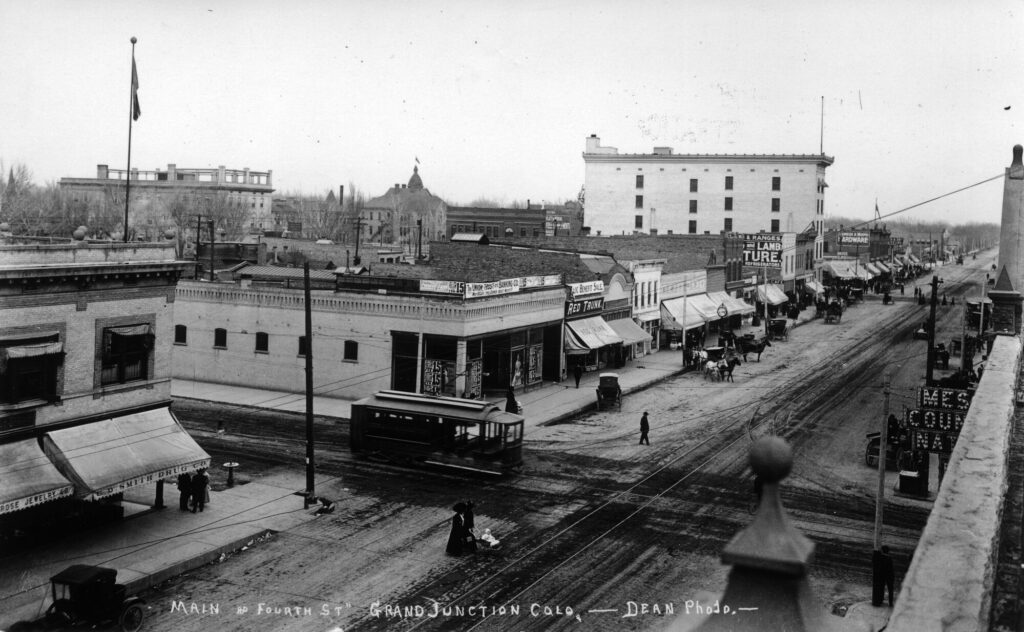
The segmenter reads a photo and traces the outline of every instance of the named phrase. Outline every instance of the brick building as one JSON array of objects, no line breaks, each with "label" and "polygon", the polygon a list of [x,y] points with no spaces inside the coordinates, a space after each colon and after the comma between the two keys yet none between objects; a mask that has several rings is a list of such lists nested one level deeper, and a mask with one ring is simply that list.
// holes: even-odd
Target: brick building
[{"label": "brick building", "polygon": [[176,260],[172,244],[77,243],[48,245],[0,244],[0,526],[7,534],[28,529],[41,532],[73,515],[81,523],[124,514],[121,496],[125,490],[150,484],[183,471],[205,466],[209,459],[176,422],[169,409],[173,312],[176,282],[188,264]]},{"label": "brick building", "polygon": [[360,213],[363,239],[365,244],[376,242],[380,245],[399,245],[409,253],[416,252],[417,245],[444,238],[447,233],[446,222],[447,205],[442,199],[432,194],[426,189],[418,172],[418,167],[414,166],[414,172],[406,185],[396,184],[383,195],[369,200],[364,204]]}]

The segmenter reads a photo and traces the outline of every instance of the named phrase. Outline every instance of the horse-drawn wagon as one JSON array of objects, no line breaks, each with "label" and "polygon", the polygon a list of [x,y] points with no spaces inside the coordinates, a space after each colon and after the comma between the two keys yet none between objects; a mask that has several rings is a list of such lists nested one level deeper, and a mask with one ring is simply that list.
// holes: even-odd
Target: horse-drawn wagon
[{"label": "horse-drawn wagon", "polygon": [[774,318],[769,321],[768,335],[771,340],[788,340],[788,330],[789,332],[788,321],[786,318]]},{"label": "horse-drawn wagon", "polygon": [[597,396],[597,408],[600,410],[613,405],[617,405],[618,409],[621,410],[621,405],[622,391],[619,382],[619,378],[618,374],[612,373],[603,373],[599,375],[599,384],[596,390]]},{"label": "horse-drawn wagon", "polygon": [[843,308],[841,303],[837,301],[834,301],[827,306],[824,321],[826,323],[831,323],[840,324],[843,312]]}]

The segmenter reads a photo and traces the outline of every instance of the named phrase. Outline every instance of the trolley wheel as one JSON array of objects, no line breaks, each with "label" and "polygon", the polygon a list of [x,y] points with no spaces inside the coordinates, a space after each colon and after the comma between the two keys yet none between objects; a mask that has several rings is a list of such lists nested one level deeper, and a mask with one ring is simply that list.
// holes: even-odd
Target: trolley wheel
[{"label": "trolley wheel", "polygon": [[122,610],[118,620],[120,626],[123,632],[137,632],[142,626],[145,615],[145,611],[140,603],[136,602],[128,605]]}]

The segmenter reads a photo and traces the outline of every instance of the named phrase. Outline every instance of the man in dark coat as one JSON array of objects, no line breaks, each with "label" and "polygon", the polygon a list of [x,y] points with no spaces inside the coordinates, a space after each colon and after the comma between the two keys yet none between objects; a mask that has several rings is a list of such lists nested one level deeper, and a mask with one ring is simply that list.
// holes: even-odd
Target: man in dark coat
[{"label": "man in dark coat", "polygon": [[892,557],[888,546],[883,545],[881,549],[881,573],[888,592],[888,603],[891,608],[894,603],[893,593],[894,589],[894,569]]},{"label": "man in dark coat", "polygon": [[575,385],[578,390],[580,382],[583,373],[583,369],[582,364],[576,363],[573,369],[573,373],[575,380]]},{"label": "man in dark coat", "polygon": [[192,505],[191,510],[194,514],[197,509],[202,513],[206,501],[206,497],[208,490],[209,478],[204,469],[200,469],[192,479]]},{"label": "man in dark coat", "polygon": [[179,501],[179,509],[186,512],[189,508],[189,501],[191,494],[192,482],[192,478],[190,474],[186,472],[179,474],[177,481],[177,488],[180,494]]},{"label": "man in dark coat", "polygon": [[650,445],[648,437],[649,428],[648,413],[645,411],[642,416],[640,423],[640,428],[641,434],[639,444],[645,444]]},{"label": "man in dark coat", "polygon": [[508,388],[506,396],[505,412],[514,413],[518,413],[518,403],[514,392],[514,388],[510,385]]}]

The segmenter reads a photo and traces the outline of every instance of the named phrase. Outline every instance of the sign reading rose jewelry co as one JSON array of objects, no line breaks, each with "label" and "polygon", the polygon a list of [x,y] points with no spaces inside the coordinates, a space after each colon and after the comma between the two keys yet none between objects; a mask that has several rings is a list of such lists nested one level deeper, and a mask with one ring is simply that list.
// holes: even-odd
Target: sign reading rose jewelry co
[{"label": "sign reading rose jewelry co", "polygon": [[749,234],[733,233],[728,236],[743,241],[742,256],[744,266],[772,268],[782,268],[783,238],[782,233],[761,233]]}]

